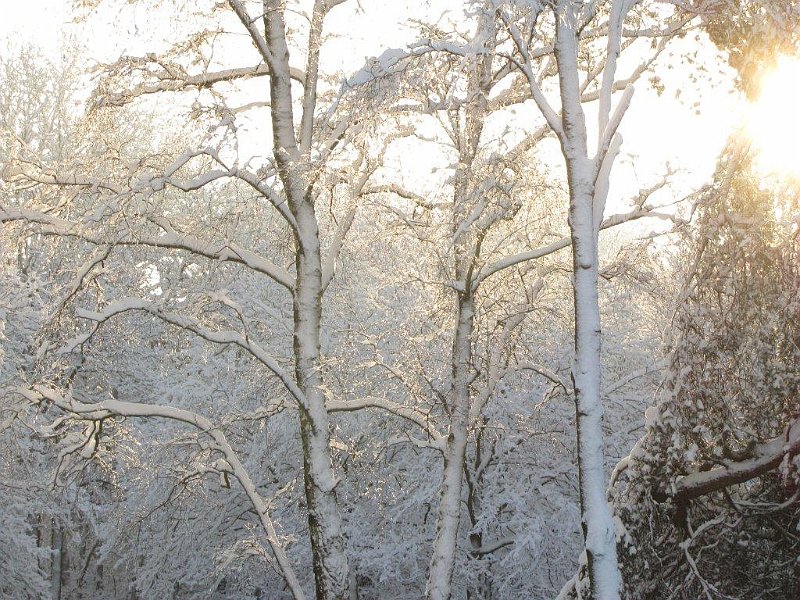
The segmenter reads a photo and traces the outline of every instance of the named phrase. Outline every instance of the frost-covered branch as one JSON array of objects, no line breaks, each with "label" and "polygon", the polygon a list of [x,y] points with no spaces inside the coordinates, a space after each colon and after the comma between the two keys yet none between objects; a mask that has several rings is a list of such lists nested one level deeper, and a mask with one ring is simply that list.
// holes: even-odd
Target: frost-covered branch
[{"label": "frost-covered branch", "polygon": [[368,408],[376,408],[402,418],[420,428],[427,435],[433,446],[440,450],[444,449],[445,438],[430,422],[427,415],[417,409],[382,398],[372,397],[366,397],[361,399],[344,401],[331,399],[326,400],[326,407],[329,412],[350,412]]},{"label": "frost-covered branch", "polygon": [[527,79],[532,97],[551,129],[556,133],[559,138],[563,138],[564,133],[560,116],[552,107],[544,95],[534,72],[528,45],[515,23],[503,10],[499,8],[498,13],[508,30],[521,57],[522,61],[518,62],[518,66]]},{"label": "frost-covered branch", "polygon": [[[264,36],[255,25],[257,19],[252,18],[241,0],[228,0],[228,4],[247,31],[253,44],[266,64],[271,66],[273,63],[273,56],[271,51]],[[267,10],[266,1],[263,8]]]},{"label": "frost-covered branch", "polygon": [[[120,105],[131,101],[138,97],[165,92],[175,92],[207,89],[221,83],[228,83],[252,78],[265,77],[269,75],[269,68],[264,62],[254,66],[248,67],[233,68],[195,74],[182,73],[177,74],[171,70],[163,69],[158,72],[147,74],[153,77],[154,81],[142,83],[123,90],[111,93],[104,93],[99,105]],[[294,80],[303,82],[305,78],[305,72],[300,69],[292,68],[289,72]]]},{"label": "frost-covered branch", "polygon": [[493,553],[500,549],[515,544],[516,539],[512,537],[506,537],[484,545],[476,549],[471,549],[470,551],[473,555],[482,556]]},{"label": "frost-covered branch", "polygon": [[354,221],[358,206],[356,198],[361,195],[367,182],[375,169],[368,169],[363,172],[359,178],[350,189],[351,199],[351,205],[343,216],[338,222],[337,227],[331,238],[329,247],[323,258],[322,273],[322,285],[323,293],[327,288],[334,277],[336,262],[338,259],[346,237]]},{"label": "frost-covered branch", "polygon": [[40,233],[76,238],[98,245],[114,245],[145,246],[186,251],[208,259],[239,264],[268,277],[291,292],[294,286],[293,278],[286,270],[264,257],[233,242],[219,242],[203,239],[176,231],[164,218],[154,220],[164,232],[162,235],[148,235],[141,232],[119,235],[105,232],[95,226],[94,220],[90,217],[83,221],[69,221],[42,211],[4,206],[0,206],[0,223],[19,221],[36,224]]},{"label": "frost-covered branch", "polygon": [[797,419],[788,426],[782,434],[770,440],[756,445],[747,453],[747,457],[741,460],[728,460],[723,462],[722,466],[710,470],[693,473],[676,481],[670,495],[676,502],[684,502],[727,487],[747,481],[777,468],[787,456],[792,457],[800,452],[800,419]]},{"label": "frost-covered branch", "polygon": [[622,388],[626,385],[639,378],[664,369],[668,366],[669,362],[665,359],[646,366],[629,373],[603,388],[603,394],[606,395],[613,393]]},{"label": "frost-covered branch", "polygon": [[[607,46],[605,57],[605,64],[602,75],[602,80],[599,93],[598,122],[599,141],[598,148],[602,147],[602,140],[612,138],[613,132],[608,132],[612,128],[609,120],[611,112],[611,100],[616,74],[617,61],[620,54],[622,37],[621,32],[626,13],[632,3],[631,0],[613,0],[608,21]],[[618,107],[616,113],[621,113],[625,110]],[[626,104],[623,100],[622,104]]]},{"label": "frost-covered branch", "polygon": [[[531,250],[508,256],[488,265],[481,269],[473,284],[473,288],[484,280],[505,269],[524,262],[541,258],[547,256],[570,246],[572,240],[568,235],[547,245]],[[639,207],[626,213],[621,213],[607,217],[601,224],[599,229],[603,230],[615,227],[625,223],[644,218],[654,218],[666,220],[675,220],[675,215],[659,211],[657,207]]]},{"label": "frost-covered branch", "polygon": [[[78,317],[100,323],[105,322],[114,317],[132,311],[141,311],[152,315],[165,322],[191,332],[210,342],[218,344],[233,344],[245,350],[270,370],[281,382],[302,408],[306,406],[305,395],[294,380],[271,354],[248,336],[232,330],[214,331],[180,314],[164,311],[156,304],[148,301],[134,298],[128,298],[111,303],[101,311],[97,312],[80,309],[76,310]],[[70,342],[73,347],[80,343],[84,336],[79,336]]]},{"label": "frost-covered branch", "polygon": [[545,366],[529,361],[524,361],[517,364],[516,367],[519,370],[526,370],[531,371],[540,375],[563,389],[566,394],[571,395],[574,391],[567,381],[555,372]]},{"label": "frost-covered branch", "polygon": [[323,22],[329,8],[326,0],[315,0],[311,14],[307,52],[306,78],[303,87],[302,113],[300,127],[300,146],[301,152],[308,152],[311,147],[314,125],[314,120],[317,103],[317,87],[320,49],[322,42],[322,36]]},{"label": "frost-covered branch", "polygon": [[[199,189],[218,179],[225,178],[237,178],[244,182],[255,190],[269,202],[278,212],[283,219],[294,229],[296,225],[295,217],[289,209],[285,199],[276,192],[260,178],[245,168],[235,165],[228,165],[220,156],[218,151],[210,147],[206,147],[199,150],[187,151],[178,156],[164,171],[163,176],[154,176],[140,178],[137,182],[134,191],[139,192],[143,189],[156,191],[162,189],[166,183],[183,191],[191,191]],[[174,175],[193,158],[206,155],[222,168],[208,171],[186,181],[179,179]],[[224,119],[221,124],[228,122]]]},{"label": "frost-covered branch", "polygon": [[265,533],[269,545],[279,566],[279,570],[295,600],[305,600],[305,595],[276,531],[268,510],[268,504],[260,494],[255,484],[222,430],[218,428],[207,418],[200,414],[176,407],[112,400],[90,403],[80,401],[70,394],[65,396],[48,387],[37,385],[33,389],[17,388],[18,393],[37,405],[44,400],[52,403],[65,412],[85,419],[96,420],[117,416],[132,418],[163,418],[191,425],[213,440],[215,449],[223,455],[230,472],[239,482],[253,506]]}]

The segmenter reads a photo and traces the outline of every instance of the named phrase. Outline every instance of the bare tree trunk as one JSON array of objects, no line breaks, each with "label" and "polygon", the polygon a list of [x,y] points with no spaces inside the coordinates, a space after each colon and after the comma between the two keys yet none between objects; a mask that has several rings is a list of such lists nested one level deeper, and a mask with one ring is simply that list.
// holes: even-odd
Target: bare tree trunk
[{"label": "bare tree trunk", "polygon": [[[475,457],[473,465],[475,476],[470,476],[469,469],[465,466],[465,480],[467,484],[466,506],[472,528],[473,530],[477,524],[482,507],[482,500],[479,488],[483,477],[481,473],[484,454],[483,440],[489,418],[485,416],[476,428],[475,443]],[[467,600],[492,600],[492,577],[488,569],[480,565],[476,567],[481,570],[476,587],[467,591]],[[475,531],[469,535],[471,564],[478,564],[485,561],[486,557],[483,552],[484,546],[484,539],[481,531]],[[487,452],[490,457],[493,453],[493,449],[491,445]]]},{"label": "bare tree trunk", "polygon": [[[270,60],[270,89],[274,152],[289,207],[295,219],[296,282],[293,299],[295,372],[297,383],[305,396],[300,411],[300,425],[304,456],[304,480],[317,600],[347,600],[349,596],[349,565],[344,549],[341,518],[335,490],[336,483],[330,449],[329,415],[326,408],[320,357],[320,337],[323,287],[320,238],[306,156],[298,147],[294,125],[293,104],[283,3],[277,0],[265,0],[264,24]],[[315,94],[308,89],[316,86],[316,79],[305,82],[306,101],[304,105],[303,130],[310,143]],[[321,21],[311,26],[321,28]],[[312,31],[312,36],[319,36],[319,31]]]},{"label": "bare tree trunk", "polygon": [[[573,255],[573,284],[575,319],[574,343],[575,353],[572,374],[575,393],[577,444],[582,524],[592,596],[593,600],[618,600],[621,580],[617,559],[615,527],[607,500],[602,423],[603,411],[601,395],[601,324],[598,297],[598,274],[599,268],[598,237],[608,186],[608,178],[613,154],[606,158],[607,148],[599,147],[597,156],[590,160],[584,111],[581,102],[578,60],[579,3],[566,0],[560,4],[557,15],[555,55],[559,70],[563,133],[560,137],[567,170],[570,197],[569,218]],[[607,135],[608,107],[601,102],[600,126],[602,139]],[[608,57],[609,64],[616,60]]]},{"label": "bare tree trunk", "polygon": [[467,291],[459,294],[458,305],[458,317],[453,346],[453,400],[449,434],[445,451],[444,471],[437,520],[437,529],[430,566],[426,595],[429,600],[450,600],[458,532],[460,519],[464,464],[468,433],[470,406],[470,376],[472,357],[472,336],[474,321],[474,302],[471,293]]},{"label": "bare tree trunk", "polygon": [[51,569],[50,573],[51,579],[51,596],[52,600],[60,600],[62,593],[63,565],[64,567],[63,554],[63,543],[64,539],[63,528],[57,523],[55,519],[51,519]]},{"label": "bare tree trunk", "polygon": [[598,258],[596,236],[592,231],[592,199],[574,190],[570,209],[573,251],[573,282],[575,317],[575,356],[572,375],[575,395],[578,459],[583,530],[593,598],[597,600],[610,600],[619,598],[619,581],[617,560],[615,527],[605,494],[606,486],[602,424],[603,410],[600,394],[601,374],[601,327],[598,297]]},{"label": "bare tree trunk", "polygon": [[294,298],[294,346],[296,379],[305,396],[306,404],[301,410],[300,423],[304,455],[304,478],[317,598],[321,600],[347,600],[349,596],[349,570],[344,548],[341,519],[335,489],[337,481],[333,471],[330,449],[329,416],[326,409],[320,360],[320,344],[322,281],[321,259],[317,224],[311,203],[304,201],[296,210],[300,240],[297,250],[297,280]]}]

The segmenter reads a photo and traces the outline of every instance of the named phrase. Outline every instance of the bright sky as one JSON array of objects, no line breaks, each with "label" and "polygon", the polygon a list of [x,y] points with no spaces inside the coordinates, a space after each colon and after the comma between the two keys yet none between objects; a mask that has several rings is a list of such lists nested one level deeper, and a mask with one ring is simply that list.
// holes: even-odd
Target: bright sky
[{"label": "bright sky", "polygon": [[[717,154],[730,132],[741,123],[743,107],[737,95],[732,93],[729,86],[730,76],[711,75],[711,81],[686,81],[686,73],[671,71],[673,75],[664,81],[667,90],[660,97],[639,82],[633,104],[621,127],[624,138],[623,156],[615,168],[614,179],[618,183],[613,187],[609,205],[610,211],[619,210],[614,204],[637,189],[638,185],[647,186],[665,170],[667,163],[683,174],[676,179],[675,194],[686,193],[705,181],[713,171]],[[2,38],[9,38],[15,44],[32,43],[41,47],[46,53],[57,54],[61,43],[69,36],[79,39],[92,59],[109,60],[122,50],[139,55],[152,48],[139,43],[145,33],[156,38],[159,28],[168,33],[169,21],[153,15],[151,10],[134,6],[135,20],[123,30],[113,16],[106,17],[105,25],[94,23],[91,36],[81,35],[80,26],[68,24],[68,8],[71,3],[66,0],[26,0],[26,2],[6,2],[0,25],[0,51],[4,46]],[[361,2],[366,12],[358,11],[354,2],[334,10],[328,31],[344,31],[348,34],[333,40],[330,55],[338,56],[341,66],[356,69],[366,56],[379,54],[387,47],[401,47],[411,39],[410,29],[403,24],[408,17],[419,13],[422,2],[409,0]],[[711,74],[720,71],[709,50],[702,50],[695,59],[708,64]],[[444,0],[428,0],[424,4],[432,14],[441,14],[442,7],[454,5]],[[688,53],[698,49],[690,39],[682,41],[677,53]],[[619,76],[627,75],[623,63]],[[420,165],[428,159],[419,156]]]},{"label": "bright sky", "polygon": [[800,59],[796,58],[780,57],[776,69],[765,76],[761,83],[761,92],[759,100],[751,109],[748,116],[748,134],[761,149],[760,168],[763,172],[792,176],[800,178]]},{"label": "bright sky", "polygon": [[63,29],[68,18],[68,1],[46,0],[27,0],[23,3],[7,1],[3,3],[3,16],[0,20],[0,39],[9,40],[18,45],[30,43],[45,49],[49,53],[56,53],[59,47]]}]

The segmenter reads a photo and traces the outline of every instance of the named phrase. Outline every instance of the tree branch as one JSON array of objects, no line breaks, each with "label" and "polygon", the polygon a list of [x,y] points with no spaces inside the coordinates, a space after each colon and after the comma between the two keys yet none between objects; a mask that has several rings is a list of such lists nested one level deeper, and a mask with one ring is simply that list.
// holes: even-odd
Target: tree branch
[{"label": "tree branch", "polygon": [[528,81],[532,97],[548,124],[553,131],[559,138],[563,138],[564,133],[561,119],[551,106],[544,95],[538,83],[532,67],[531,59],[526,42],[523,38],[521,33],[516,25],[503,10],[498,10],[499,15],[503,21],[511,36],[518,51],[522,58],[522,62],[515,61],[520,69],[523,73]]},{"label": "tree branch", "polygon": [[[523,262],[537,259],[547,256],[570,246],[572,240],[568,235],[545,246],[532,250],[508,256],[499,260],[494,263],[483,268],[473,282],[473,289],[486,279],[500,271]],[[627,213],[622,213],[610,216],[601,223],[599,230],[607,229],[629,222],[648,217],[673,220],[675,216],[660,212],[655,208],[639,207]]]},{"label": "tree branch", "polygon": [[345,401],[330,399],[326,400],[326,409],[330,412],[350,412],[368,408],[377,408],[404,419],[422,429],[432,441],[432,445],[441,451],[445,448],[446,441],[443,435],[429,422],[426,414],[414,408],[393,402],[385,399],[373,397],[367,397],[362,399]]},{"label": "tree branch", "polygon": [[232,474],[239,482],[254,507],[267,538],[268,543],[279,566],[279,570],[295,600],[305,600],[305,595],[276,531],[270,516],[267,503],[258,492],[255,484],[223,432],[208,419],[200,414],[175,407],[110,400],[94,403],[87,403],[77,400],[71,395],[65,397],[51,388],[38,385],[32,389],[18,388],[18,393],[37,405],[43,400],[49,401],[65,412],[87,419],[95,420],[116,416],[145,418],[152,417],[168,419],[190,425],[211,438],[215,443],[214,448],[224,456]]},{"label": "tree branch", "polygon": [[[104,105],[119,105],[129,102],[138,97],[165,92],[179,92],[194,89],[200,90],[210,88],[219,83],[226,83],[253,78],[264,77],[270,74],[269,67],[264,63],[249,67],[233,68],[191,75],[187,74],[181,78],[166,70],[152,74],[156,81],[148,83],[143,83],[119,92],[110,93],[107,97],[99,102]],[[305,73],[302,69],[290,68],[290,74],[293,79],[302,83],[305,79]]]},{"label": "tree branch", "polygon": [[273,64],[273,57],[271,52],[264,37],[254,24],[255,20],[251,18],[241,0],[228,0],[228,4],[236,15],[249,34],[252,42],[266,64],[272,66]]},{"label": "tree branch", "polygon": [[675,482],[671,496],[678,504],[722,489],[729,486],[745,482],[764,474],[778,467],[786,456],[791,456],[800,452],[800,419],[795,419],[781,435],[755,446],[747,459],[739,461],[725,461],[723,466],[707,471],[693,473],[682,478]]},{"label": "tree branch", "polygon": [[178,250],[184,250],[208,259],[239,264],[268,277],[291,292],[294,287],[293,277],[286,270],[264,257],[235,243],[216,242],[177,232],[163,218],[154,221],[166,232],[162,235],[131,235],[116,236],[93,230],[88,222],[65,220],[40,211],[0,206],[0,223],[15,221],[22,221],[39,225],[40,233],[81,239],[97,245],[118,245],[145,246]]},{"label": "tree branch", "polygon": [[[191,332],[210,342],[220,344],[233,344],[247,351],[256,359],[269,369],[281,382],[303,410],[306,406],[306,397],[295,381],[279,364],[276,359],[257,343],[238,332],[233,330],[213,331],[197,323],[182,315],[163,311],[156,305],[149,301],[132,298],[128,298],[111,303],[100,312],[96,312],[80,309],[76,311],[79,317],[100,323],[108,320],[115,316],[131,311],[141,311],[149,313],[165,322]],[[73,348],[85,336],[79,336],[72,341]]]}]

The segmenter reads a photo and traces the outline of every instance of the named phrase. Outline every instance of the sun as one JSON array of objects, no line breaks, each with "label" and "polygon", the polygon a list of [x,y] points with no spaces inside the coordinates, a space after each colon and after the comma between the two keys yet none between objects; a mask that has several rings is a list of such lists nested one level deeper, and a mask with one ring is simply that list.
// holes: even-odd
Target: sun
[{"label": "sun", "polygon": [[749,136],[758,152],[758,166],[763,172],[800,179],[800,58],[781,57],[774,69],[763,77],[759,99],[750,107],[747,129]]}]

